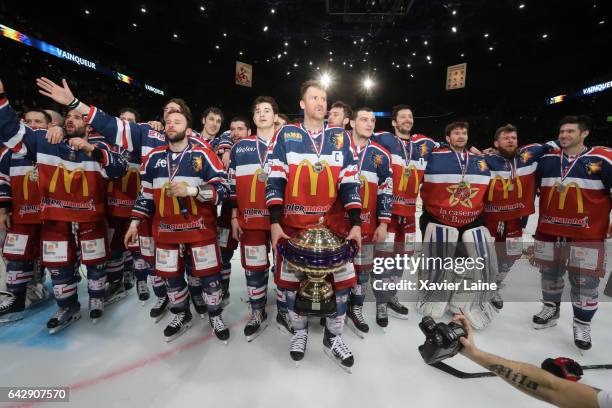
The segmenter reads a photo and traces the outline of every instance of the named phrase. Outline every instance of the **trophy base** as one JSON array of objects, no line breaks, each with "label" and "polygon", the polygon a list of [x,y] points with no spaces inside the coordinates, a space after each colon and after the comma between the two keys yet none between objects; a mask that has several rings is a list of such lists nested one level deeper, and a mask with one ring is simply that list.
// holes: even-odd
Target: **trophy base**
[{"label": "trophy base", "polygon": [[295,312],[300,315],[309,316],[328,317],[334,315],[336,312],[336,304],[335,295],[328,299],[325,299],[319,302],[315,302],[302,296],[298,294],[295,301]]}]

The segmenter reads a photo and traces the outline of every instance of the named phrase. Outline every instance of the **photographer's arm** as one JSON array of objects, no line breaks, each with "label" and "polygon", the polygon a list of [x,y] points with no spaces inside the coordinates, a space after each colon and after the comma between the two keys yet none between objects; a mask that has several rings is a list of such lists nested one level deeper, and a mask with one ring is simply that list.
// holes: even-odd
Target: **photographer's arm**
[{"label": "photographer's arm", "polygon": [[463,348],[461,353],[478,364],[494,373],[503,380],[519,390],[533,397],[560,407],[575,407],[598,408],[597,395],[599,391],[589,386],[559,378],[544,370],[530,364],[510,360],[479,350],[474,343],[471,326],[464,316],[456,316],[455,320],[459,321],[466,329],[469,336],[460,338]]}]

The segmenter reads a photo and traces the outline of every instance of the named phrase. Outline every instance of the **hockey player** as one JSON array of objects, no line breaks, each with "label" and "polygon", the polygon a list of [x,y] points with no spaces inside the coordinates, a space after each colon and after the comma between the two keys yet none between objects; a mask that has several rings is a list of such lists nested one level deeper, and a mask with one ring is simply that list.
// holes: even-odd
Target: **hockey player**
[{"label": "hockey player", "polygon": [[[433,148],[438,146],[433,140],[420,134],[411,134],[414,123],[413,110],[407,105],[398,105],[393,108],[392,117],[392,124],[395,133],[383,132],[373,135],[372,140],[381,145],[391,153],[393,180],[393,193],[392,216],[388,229],[387,242],[381,246],[381,251],[388,256],[393,256],[397,253],[410,255],[414,254],[414,247],[416,227],[415,221],[416,203],[428,157]],[[401,304],[397,298],[397,290],[374,291],[377,298],[376,307],[376,323],[383,328],[388,327],[388,315],[400,319],[407,319],[409,311],[407,307]],[[377,276],[384,284],[398,282],[404,270],[391,269]]]},{"label": "hockey player", "polygon": [[496,252],[498,263],[498,271],[496,279],[497,289],[490,303],[498,309],[503,309],[503,300],[499,293],[499,288],[515,261],[522,256],[522,218],[528,216],[534,212],[535,187],[535,174],[538,159],[556,145],[553,141],[546,144],[531,144],[518,148],[517,128],[510,124],[497,129],[494,138],[495,153],[484,156],[491,173],[491,179],[485,199],[485,223],[491,235],[496,241]]},{"label": "hockey player", "polygon": [[[128,162],[136,164],[142,163],[147,155],[156,147],[168,145],[166,135],[155,130],[147,123],[133,123],[110,116],[93,106],[86,105],[75,98],[66,81],[60,86],[45,78],[40,78],[36,80],[41,93],[49,97],[58,103],[66,105],[72,102],[81,113],[87,114],[89,124],[112,144],[122,147],[130,153]],[[136,260],[134,267],[139,280],[151,273],[153,290],[158,299],[155,305],[150,309],[150,316],[155,323],[159,322],[167,310],[169,301],[164,280],[151,271],[151,265],[154,261],[154,241],[152,237],[151,225],[144,221],[139,224],[139,248],[143,261]],[[206,305],[203,298],[203,289],[199,278],[189,275],[189,287],[190,297],[198,314],[203,317],[206,312]],[[163,109],[164,122],[170,113],[177,112],[184,112],[191,114],[189,108],[181,98],[173,98],[166,103]],[[135,197],[138,192],[135,185],[128,183],[128,187],[135,188],[129,193],[129,197]],[[208,143],[199,138],[191,138],[193,143],[209,146]],[[136,249],[136,245],[131,244],[130,248]]]},{"label": "hockey player", "polygon": [[612,201],[610,194],[612,186],[612,150],[605,147],[589,147],[584,144],[590,132],[590,118],[582,116],[569,116],[561,119],[559,134],[560,149],[552,150],[540,159],[536,175],[540,183],[539,217],[535,240],[535,258],[540,267],[543,302],[542,310],[533,317],[534,328],[554,327],[559,319],[561,298],[564,286],[564,273],[568,271],[571,288],[570,295],[573,307],[573,332],[575,345],[582,350],[589,350],[592,345],[590,324],[598,308],[598,286],[600,278],[604,276],[604,241],[610,233],[609,220]]},{"label": "hockey player", "polygon": [[[256,126],[256,134],[237,141],[230,154],[230,164],[228,174],[230,182],[232,211],[231,216],[232,235],[235,240],[240,242],[241,260],[245,273],[251,312],[251,316],[244,329],[244,334],[248,341],[253,341],[267,326],[267,314],[265,310],[267,299],[267,287],[269,263],[270,235],[269,213],[265,201],[265,190],[269,169],[265,169],[268,153],[268,145],[274,134],[274,123],[279,108],[274,99],[268,96],[257,97],[252,105],[253,119]],[[286,307],[284,315],[280,316],[280,321],[286,326]],[[234,122],[239,126],[242,121]],[[283,312],[279,309],[279,315]]]},{"label": "hockey player", "polygon": [[345,129],[349,122],[353,114],[350,106],[342,101],[335,101],[331,106],[331,108],[328,114],[328,125],[331,126],[341,127],[341,128]]},{"label": "hockey player", "polygon": [[289,123],[289,119],[286,114],[280,113],[277,116],[277,120],[275,121],[274,126],[275,131],[278,131],[280,128],[288,123]]},{"label": "hockey player", "polygon": [[[0,155],[0,172],[3,178],[0,188],[2,192],[0,199],[0,229],[7,229],[7,235],[3,255],[7,262],[7,289],[12,295],[0,303],[0,320],[11,321],[20,319],[27,304],[33,305],[49,298],[49,293],[42,283],[45,269],[40,267],[40,194],[38,186],[38,170],[33,162],[22,155],[14,154],[3,145]],[[32,110],[25,113],[25,122],[32,130],[47,129],[52,119],[45,111]],[[16,248],[10,244],[20,240],[26,240],[28,245]],[[38,276],[35,275],[38,268]]]},{"label": "hockey player", "polygon": [[[430,259],[440,259],[444,262],[430,264],[422,268],[421,280],[436,283],[454,280],[455,273],[460,278],[488,284],[494,283],[497,270],[497,262],[492,238],[483,224],[484,200],[491,176],[484,157],[475,155],[467,150],[468,134],[468,124],[464,122],[452,122],[445,128],[446,140],[449,146],[434,149],[429,155],[421,189],[423,204],[423,212],[420,219],[420,228],[423,235],[423,253]],[[493,318],[493,307],[490,303],[491,291],[454,292],[442,289],[422,291],[417,307],[421,314],[439,318],[444,314],[449,300],[452,310],[457,311],[461,308],[476,328],[484,328]],[[449,268],[445,260],[454,256],[458,258],[470,257],[479,268]],[[462,247],[457,248],[458,241],[462,241]]]},{"label": "hockey player", "polygon": [[[218,221],[218,240],[221,253],[222,265],[221,276],[222,274],[223,302],[223,308],[227,307],[229,303],[230,295],[229,289],[231,273],[231,260],[235,250],[238,246],[238,242],[234,237],[231,230],[232,207],[228,201],[221,203],[220,214]],[[224,158],[236,142],[249,136],[250,134],[250,128],[248,119],[239,116],[233,118],[230,122],[230,132],[224,132],[221,136],[214,139],[216,142],[214,146],[219,157],[223,162],[226,171],[230,165],[229,159],[224,161]]]},{"label": "hockey player", "polygon": [[[329,211],[336,200],[340,199],[349,215],[349,221],[352,227],[345,239],[361,243],[360,217],[361,203],[356,176],[356,158],[347,133],[341,128],[324,126],[327,103],[326,91],[322,85],[315,81],[307,81],[302,85],[300,106],[304,111],[304,123],[284,126],[276,135],[270,156],[271,170],[266,188],[266,204],[270,212],[271,234],[272,247],[296,234],[301,230],[320,222],[325,213]],[[348,267],[343,272],[334,274],[334,284],[337,308],[335,317],[327,318],[323,342],[326,353],[334,358],[343,368],[348,369],[354,364],[354,357],[342,337],[349,290],[355,283],[354,271]],[[288,270],[281,254],[277,250],[275,266],[276,285],[286,289],[286,299],[292,327],[295,331],[291,341],[290,354],[293,360],[298,361],[304,357],[308,336],[307,317],[295,313],[295,301],[300,278]]]},{"label": "hockey player", "polygon": [[[35,131],[21,123],[9,104],[0,82],[0,140],[15,153],[24,155],[38,165],[38,181],[41,197],[41,217],[42,265],[48,267],[52,280],[54,292],[59,308],[47,324],[50,333],[54,333],[80,317],[80,305],[77,298],[77,281],[74,273],[75,251],[71,223],[77,222],[81,254],[80,259],[87,269],[90,317],[95,321],[103,315],[106,276],[105,263],[108,257],[107,232],[104,223],[104,197],[106,177],[121,177],[127,169],[127,164],[121,155],[111,152],[109,146],[101,142],[88,142],[85,131],[86,125],[83,114],[73,108],[66,114],[65,129],[68,139],[63,143],[53,145],[47,142],[44,130]],[[27,239],[17,239],[12,243],[15,251],[28,244]]]},{"label": "hockey player", "polygon": [[[362,247],[354,262],[357,283],[351,290],[347,318],[348,325],[358,336],[363,338],[365,333],[369,333],[369,327],[363,316],[363,307],[369,276],[372,271],[375,248],[375,244],[385,242],[387,235],[387,227],[391,220],[391,214],[393,183],[390,154],[385,148],[371,140],[374,131],[376,119],[373,112],[370,108],[364,107],[354,111],[354,116],[350,122],[352,130],[351,137],[353,145],[358,157],[358,178],[360,182],[360,192],[362,204],[361,216]],[[328,218],[333,225],[332,229],[344,235],[349,231],[349,224],[341,207],[337,201]]]},{"label": "hockey player", "polygon": [[222,320],[220,261],[216,232],[216,205],[229,194],[225,173],[219,160],[210,148],[193,142],[188,135],[191,118],[188,112],[172,112],[166,119],[166,135],[169,144],[153,149],[142,164],[142,188],[133,211],[133,219],[125,237],[125,245],[138,240],[138,225],[142,219],[152,219],[152,228],[155,245],[155,272],[166,279],[174,317],[163,332],[167,342],[180,335],[192,325],[187,285],[184,278],[184,265],[189,259],[193,276],[201,279],[204,289],[210,324],[216,336],[224,342],[229,338],[229,331]]}]

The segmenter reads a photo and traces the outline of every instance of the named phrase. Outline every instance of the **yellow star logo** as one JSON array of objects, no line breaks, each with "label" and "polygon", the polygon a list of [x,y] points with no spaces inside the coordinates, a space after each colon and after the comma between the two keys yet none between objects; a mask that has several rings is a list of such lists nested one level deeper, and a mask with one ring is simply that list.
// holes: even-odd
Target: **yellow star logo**
[{"label": "yellow star logo", "polygon": [[449,200],[450,207],[453,207],[460,203],[464,207],[469,208],[473,208],[471,199],[475,197],[479,193],[479,188],[471,188],[469,183],[459,183],[450,186],[446,188],[447,192],[451,193]]}]

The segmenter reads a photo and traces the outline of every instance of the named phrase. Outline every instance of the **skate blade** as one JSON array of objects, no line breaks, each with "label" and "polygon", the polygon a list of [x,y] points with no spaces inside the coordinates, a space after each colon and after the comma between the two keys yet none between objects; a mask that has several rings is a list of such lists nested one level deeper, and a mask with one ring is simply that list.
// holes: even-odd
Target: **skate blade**
[{"label": "skate blade", "polygon": [[366,335],[367,334],[359,330],[352,320],[353,319],[347,318],[345,323],[354,334],[361,339],[365,339]]},{"label": "skate blade", "polygon": [[280,331],[288,335],[292,335],[291,336],[295,333],[290,333],[292,332],[285,327],[285,326],[280,323],[277,322],[276,325],[279,331]]},{"label": "skate blade", "polygon": [[178,332],[171,336],[165,338],[165,342],[168,343],[172,342],[174,340],[179,337],[191,328],[191,322],[189,322],[184,325],[181,328]]},{"label": "skate blade", "polygon": [[14,323],[23,320],[24,318],[25,311],[20,312],[12,313],[10,315],[6,316],[0,318],[0,327]]},{"label": "skate blade", "polygon": [[532,323],[534,329],[539,330],[557,326],[558,321],[552,321],[554,322],[543,324]]},{"label": "skate blade", "polygon": [[268,324],[264,322],[263,321],[260,325],[259,329],[256,332],[249,336],[245,336],[248,343],[249,342],[250,343],[251,342],[261,335],[263,332],[268,326]]},{"label": "skate blade", "polygon": [[51,329],[48,329],[50,335],[56,334],[70,325],[81,318],[81,314],[79,311],[78,313],[74,315],[67,321],[64,324]]},{"label": "skate blade", "polygon": [[114,304],[127,297],[128,293],[129,292],[125,291],[118,294],[114,295],[110,298],[109,299],[104,301],[105,308],[106,307],[107,307]]},{"label": "skate blade", "polygon": [[388,316],[396,319],[403,320],[408,320],[409,318],[409,314],[406,314],[404,315],[396,312],[390,308],[388,308],[387,311]]},{"label": "skate blade", "polygon": [[352,372],[351,367],[347,367],[341,364],[341,363],[333,354],[327,347],[323,346],[323,350],[327,357],[331,359],[335,364],[345,372],[348,374],[352,374]]}]

